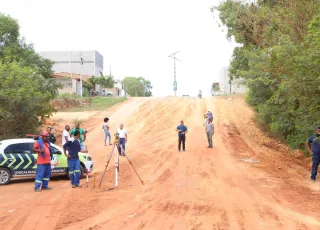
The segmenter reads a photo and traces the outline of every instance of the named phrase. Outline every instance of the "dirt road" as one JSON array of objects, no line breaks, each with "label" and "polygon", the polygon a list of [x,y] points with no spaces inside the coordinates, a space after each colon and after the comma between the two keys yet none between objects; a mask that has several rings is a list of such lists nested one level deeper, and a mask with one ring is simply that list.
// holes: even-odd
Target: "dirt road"
[{"label": "dirt road", "polygon": [[[106,111],[90,113],[84,127],[89,130],[87,144],[89,150],[95,161],[96,181],[100,180],[100,176],[112,146],[103,146],[102,119],[106,116],[110,117],[112,133],[122,121],[128,132],[127,152],[138,172],[146,184],[142,186],[125,158],[120,158],[120,187],[116,190],[107,190],[114,186],[114,161],[112,161],[101,189],[93,186],[93,174],[90,178],[90,186],[72,190],[69,181],[58,179],[51,180],[52,191],[44,191],[39,194],[33,192],[33,180],[20,180],[0,188],[0,223],[1,229],[180,229],[320,229],[320,193],[319,182],[312,184],[309,180],[309,171],[308,162],[299,155],[290,153],[286,147],[264,135],[255,125],[253,112],[246,106],[242,98],[214,98],[202,99],[166,97],[168,98],[131,99]],[[215,128],[214,143],[213,149],[208,149],[203,124],[203,114],[208,110],[213,111]],[[177,135],[174,129],[182,118],[188,128],[186,152],[177,152]],[[53,118],[60,122],[71,121],[72,114],[58,114]],[[85,119],[86,114],[80,116]]]}]

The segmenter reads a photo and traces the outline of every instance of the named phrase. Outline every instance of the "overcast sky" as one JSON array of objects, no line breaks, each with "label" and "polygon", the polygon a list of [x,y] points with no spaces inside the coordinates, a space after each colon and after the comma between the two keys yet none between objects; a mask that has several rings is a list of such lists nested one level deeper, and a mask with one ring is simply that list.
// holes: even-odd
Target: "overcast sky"
[{"label": "overcast sky", "polygon": [[11,16],[19,21],[21,35],[25,37],[28,42],[34,44],[36,51],[59,51],[96,50],[104,56],[104,73],[108,74],[111,65],[113,75],[118,79],[122,79],[127,76],[141,76],[150,80],[153,86],[153,96],[164,96],[173,95],[173,59],[167,56],[177,51],[182,51],[175,56],[183,61],[177,61],[176,70],[178,88],[177,95],[183,94],[196,95],[201,88],[204,95],[209,95],[211,82],[218,81],[219,71],[223,66],[228,66],[234,45],[226,39],[226,35],[219,26],[210,9],[213,5],[217,5],[221,0],[164,0],[158,1],[150,0],[66,0],[46,1],[42,0],[0,0],[0,12]]}]

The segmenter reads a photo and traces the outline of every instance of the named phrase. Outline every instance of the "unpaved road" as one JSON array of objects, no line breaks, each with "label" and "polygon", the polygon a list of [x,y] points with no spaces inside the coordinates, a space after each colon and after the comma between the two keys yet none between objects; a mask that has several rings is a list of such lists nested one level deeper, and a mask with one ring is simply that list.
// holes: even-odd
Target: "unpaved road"
[{"label": "unpaved road", "polygon": [[[102,120],[106,115],[110,118],[112,131],[116,129],[119,123],[123,122],[128,132],[127,152],[138,172],[146,184],[141,184],[125,158],[120,158],[120,187],[116,190],[107,190],[114,186],[114,163],[113,159],[101,188],[93,187],[93,173],[90,177],[90,186],[72,190],[69,180],[53,179],[50,183],[54,190],[33,193],[33,180],[21,180],[13,182],[7,186],[0,187],[0,229],[159,229],[309,229],[320,229],[320,194],[319,184],[310,184],[308,162],[299,156],[290,154],[287,148],[267,137],[255,126],[253,113],[245,104],[243,98],[214,98],[202,99],[166,97],[168,98],[149,98],[131,99],[106,111],[80,115],[84,118],[89,117],[84,127],[89,130],[87,144],[89,150],[95,161],[96,186],[112,146],[103,146]],[[208,149],[203,125],[203,115],[208,109],[214,112],[215,122],[214,149]],[[188,127],[186,152],[177,152],[177,135],[174,129],[182,118]],[[60,122],[71,121],[76,114],[56,114],[53,119]]]}]

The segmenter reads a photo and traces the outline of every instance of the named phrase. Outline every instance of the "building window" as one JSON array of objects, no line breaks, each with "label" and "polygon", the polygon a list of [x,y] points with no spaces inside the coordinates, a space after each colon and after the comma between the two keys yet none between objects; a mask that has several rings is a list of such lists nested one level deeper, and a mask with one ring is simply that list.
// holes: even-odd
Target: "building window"
[{"label": "building window", "polygon": [[72,88],[72,79],[69,78],[65,79],[61,78],[63,79],[59,79],[58,81],[62,86],[64,88]]}]

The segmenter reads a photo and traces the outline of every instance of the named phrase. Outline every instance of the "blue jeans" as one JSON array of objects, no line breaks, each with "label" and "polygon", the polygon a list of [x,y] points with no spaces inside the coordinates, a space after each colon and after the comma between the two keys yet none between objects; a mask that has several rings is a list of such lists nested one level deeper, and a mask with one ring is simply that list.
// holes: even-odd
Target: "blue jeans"
[{"label": "blue jeans", "polygon": [[120,155],[121,153],[121,147],[119,146],[123,146],[122,147],[125,152],[125,147],[126,139],[125,138],[121,138],[120,137],[119,142],[118,149]]},{"label": "blue jeans", "polygon": [[106,144],[107,139],[109,136],[109,143],[111,143],[111,136],[109,131],[108,130],[104,130],[105,134],[105,139],[104,137],[105,146]]},{"label": "blue jeans", "polygon": [[312,165],[311,178],[312,180],[316,180],[317,173],[320,162],[320,156],[316,154],[313,153],[312,156]]},{"label": "blue jeans", "polygon": [[78,159],[68,159],[69,176],[70,176],[72,186],[73,185],[79,185],[80,181],[80,160]]},{"label": "blue jeans", "polygon": [[212,134],[213,136],[212,132],[207,132],[207,136],[209,147],[212,147]]},{"label": "blue jeans", "polygon": [[[42,188],[47,188],[48,186],[49,181],[51,176],[51,164],[38,164],[37,167],[36,172],[35,189],[40,189],[40,185]],[[41,185],[42,182],[42,186]]]}]

